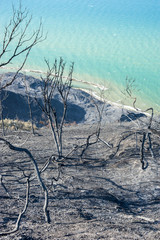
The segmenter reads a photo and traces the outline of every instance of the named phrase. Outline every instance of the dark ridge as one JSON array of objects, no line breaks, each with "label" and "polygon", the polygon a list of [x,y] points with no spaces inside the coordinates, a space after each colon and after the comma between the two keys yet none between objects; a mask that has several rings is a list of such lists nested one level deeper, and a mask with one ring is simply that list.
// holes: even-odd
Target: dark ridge
[{"label": "dark ridge", "polygon": [[137,119],[142,117],[146,117],[146,115],[142,113],[139,113],[129,112],[125,114],[122,114],[120,120],[122,122],[129,122],[137,120]]}]

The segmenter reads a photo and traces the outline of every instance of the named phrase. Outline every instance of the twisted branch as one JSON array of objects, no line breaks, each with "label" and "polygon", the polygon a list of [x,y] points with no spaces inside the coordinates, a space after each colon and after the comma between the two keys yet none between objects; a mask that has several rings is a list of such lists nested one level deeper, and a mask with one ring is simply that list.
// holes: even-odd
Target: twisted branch
[{"label": "twisted branch", "polygon": [[8,141],[3,138],[0,138],[0,141],[2,141],[12,150],[20,152],[25,152],[28,156],[32,162],[34,166],[35,171],[38,181],[44,192],[45,200],[43,208],[46,222],[49,223],[50,223],[49,211],[47,210],[48,204],[48,191],[40,175],[40,172],[36,161],[29,150],[25,148],[22,148],[14,146]]},{"label": "twisted branch", "polygon": [[25,204],[23,209],[19,214],[15,227],[13,230],[6,232],[4,232],[0,233],[0,236],[4,236],[9,235],[13,233],[14,233],[19,230],[20,222],[27,209],[29,200],[29,192],[30,186],[29,182],[30,184],[29,178],[27,178],[26,193],[26,195]]}]

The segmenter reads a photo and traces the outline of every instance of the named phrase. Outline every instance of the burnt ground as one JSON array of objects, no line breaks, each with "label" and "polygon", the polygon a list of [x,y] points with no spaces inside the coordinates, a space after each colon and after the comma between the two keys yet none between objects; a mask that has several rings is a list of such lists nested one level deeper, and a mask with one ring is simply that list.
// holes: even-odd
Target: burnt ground
[{"label": "burnt ground", "polygon": [[[160,155],[159,151],[160,147],[159,139],[152,139],[154,156],[154,160],[145,145],[145,155],[149,165],[147,169],[142,170],[140,161],[139,148],[141,139],[139,138],[136,146],[135,135],[123,141],[117,154],[113,158],[113,154],[116,150],[116,146],[123,132],[131,129],[132,123],[124,123],[106,124],[101,131],[101,138],[114,145],[112,149],[108,148],[104,143],[100,142],[89,147],[84,154],[82,161],[80,158],[81,149],[77,150],[66,159],[58,163],[57,162],[51,163],[42,176],[49,190],[49,208],[51,220],[50,224],[45,223],[43,212],[43,204],[44,200],[43,193],[36,179],[31,182],[29,204],[27,211],[21,221],[19,231],[11,235],[1,237],[1,239],[30,240],[55,239],[70,240],[89,239],[87,240],[100,239],[146,239],[150,240],[155,239],[160,239]],[[0,232],[8,231],[14,228],[19,213],[23,208],[25,200],[26,183],[24,175],[34,174],[33,166],[29,159],[25,154],[9,150],[8,147],[0,142],[0,173],[3,177],[3,182],[10,195],[9,197],[1,183],[0,188]],[[50,155],[55,152],[52,136],[48,128],[43,128],[38,130],[36,135],[34,136],[26,132],[11,132],[5,137],[14,144],[29,149],[37,161],[39,168],[41,168]],[[80,145],[86,141],[86,137],[97,127],[94,125],[76,125],[64,127],[64,155],[68,153],[76,144]],[[58,165],[61,166],[61,174],[58,181],[53,180],[58,176]]]}]

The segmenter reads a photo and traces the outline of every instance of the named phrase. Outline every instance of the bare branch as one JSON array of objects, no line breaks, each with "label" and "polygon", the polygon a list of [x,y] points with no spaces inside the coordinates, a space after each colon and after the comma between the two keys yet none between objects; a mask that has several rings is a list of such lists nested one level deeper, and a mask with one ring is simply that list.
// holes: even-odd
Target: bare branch
[{"label": "bare branch", "polygon": [[146,138],[146,134],[144,131],[143,136],[141,147],[141,160],[140,158],[142,165],[142,169],[145,170],[148,166],[148,162],[145,161],[144,152],[144,146]]},{"label": "bare branch", "polygon": [[31,105],[31,102],[29,93],[26,80],[26,76],[23,77],[25,78],[23,78],[25,86],[27,98],[29,110],[30,119],[33,136],[35,133],[33,120],[33,117]]},{"label": "bare branch", "polygon": [[36,161],[29,150],[25,148],[22,148],[14,146],[8,141],[3,138],[0,138],[0,141],[4,142],[10,149],[16,151],[21,152],[25,152],[28,156],[32,162],[35,170],[36,175],[40,185],[42,188],[44,192],[45,198],[45,200],[43,208],[46,222],[48,223],[50,222],[49,211],[47,210],[48,204],[48,191],[40,175],[40,172]]},{"label": "bare branch", "polygon": [[9,197],[11,197],[4,183],[3,182],[3,177],[4,176],[0,175],[0,181],[1,185]]},{"label": "bare branch", "polygon": [[[20,66],[16,72],[14,76],[11,81],[7,83],[3,86],[1,86],[1,90],[12,84],[15,79],[16,79],[17,75],[21,70],[24,66],[32,48],[39,43],[45,40],[46,36],[43,36],[43,28],[41,20],[37,29],[31,33],[30,28],[29,28],[31,24],[32,18],[29,14],[27,9],[22,9],[21,2],[20,2],[18,10],[13,7],[13,13],[8,25],[5,28],[1,52],[0,53],[0,68],[7,66],[10,63],[20,55],[24,55],[23,59]],[[8,57],[5,56],[7,52],[11,52],[10,53]]]},{"label": "bare branch", "polygon": [[153,151],[152,146],[151,133],[148,133],[148,137],[147,135],[149,142],[149,148],[152,158],[154,158],[154,154]]},{"label": "bare branch", "polygon": [[[52,67],[49,62],[49,61],[45,59],[45,62],[47,66],[47,73],[45,78],[41,76],[41,80],[43,81],[42,89],[41,94],[42,92],[42,103],[39,101],[37,97],[35,98],[38,104],[41,109],[45,114],[48,119],[52,133],[54,141],[56,146],[57,152],[60,158],[62,157],[63,141],[62,137],[63,133],[63,127],[66,115],[67,109],[67,102],[72,83],[72,78],[73,68],[74,64],[72,62],[69,72],[68,76],[65,81],[63,76],[64,72],[65,64],[62,58],[60,58],[59,63],[56,58]],[[58,117],[58,111],[54,105],[53,103],[54,93],[58,93],[61,99],[63,106],[63,112],[61,117]]]},{"label": "bare branch", "polygon": [[124,137],[123,135],[119,141],[118,145],[115,147],[117,148],[115,152],[116,153],[114,153],[109,157],[111,158],[115,157],[115,156],[118,152],[120,148],[122,142],[126,140],[128,138],[135,134],[134,132],[130,131],[128,133],[127,131],[124,135]]},{"label": "bare branch", "polygon": [[6,232],[4,232],[0,233],[0,236],[6,236],[14,233],[19,230],[20,222],[27,209],[29,200],[29,190],[30,186],[29,182],[29,178],[27,178],[26,192],[26,196],[24,208],[23,209],[19,214],[15,227],[13,230]]},{"label": "bare branch", "polygon": [[110,148],[113,148],[113,144],[110,144],[99,137],[99,141],[101,141],[102,142]]}]

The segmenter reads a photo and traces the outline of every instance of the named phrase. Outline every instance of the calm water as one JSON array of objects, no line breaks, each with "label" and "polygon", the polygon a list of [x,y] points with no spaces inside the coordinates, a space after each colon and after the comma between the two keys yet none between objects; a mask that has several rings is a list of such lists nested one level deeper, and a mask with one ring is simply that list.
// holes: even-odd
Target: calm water
[{"label": "calm water", "polygon": [[[61,56],[69,63],[75,61],[75,66],[74,77],[81,80],[102,85],[110,89],[105,93],[110,100],[117,101],[124,101],[121,91],[125,83],[126,76],[136,79],[137,88],[141,90],[137,93],[139,106],[143,108],[151,106],[151,105],[160,110],[159,94],[160,90],[160,1],[158,0],[77,0],[26,0],[23,5],[27,7],[33,16],[32,28],[35,28],[42,16],[44,27],[44,31],[49,33],[46,41],[36,46],[31,54],[25,67],[26,69],[39,70],[45,71],[44,57],[49,58],[51,61]],[[17,5],[18,0],[0,0],[0,33],[2,33],[3,27],[12,11],[11,7],[13,2]],[[18,66],[18,61],[13,66]],[[82,86],[87,88],[87,84]]]}]

